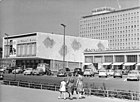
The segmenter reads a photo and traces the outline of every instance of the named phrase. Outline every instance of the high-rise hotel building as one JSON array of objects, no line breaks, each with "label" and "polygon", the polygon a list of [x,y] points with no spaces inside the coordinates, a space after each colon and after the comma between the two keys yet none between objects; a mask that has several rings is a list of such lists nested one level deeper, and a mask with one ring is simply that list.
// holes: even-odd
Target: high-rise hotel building
[{"label": "high-rise hotel building", "polygon": [[109,42],[109,50],[121,50],[140,49],[140,7],[136,7],[132,8],[118,10],[112,9],[114,8],[102,7],[104,8],[100,8],[93,10],[91,15],[85,16],[84,16],[80,19],[79,34],[80,37],[86,37],[95,39],[99,39],[108,40]]}]

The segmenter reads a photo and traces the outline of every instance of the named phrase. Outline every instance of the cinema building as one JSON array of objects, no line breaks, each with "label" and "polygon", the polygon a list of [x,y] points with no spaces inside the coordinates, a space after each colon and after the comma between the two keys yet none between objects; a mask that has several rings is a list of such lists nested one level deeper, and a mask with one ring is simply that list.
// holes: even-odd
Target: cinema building
[{"label": "cinema building", "polygon": [[63,35],[47,33],[38,32],[34,32],[34,33],[21,34],[8,36],[3,38],[3,59],[12,59],[12,63],[15,63],[16,66],[24,66],[24,68],[33,67],[31,68],[36,68],[37,64],[40,63],[46,63],[50,65],[51,70],[53,70],[55,71],[63,67],[63,52],[65,52],[65,67],[69,67],[72,70],[77,67],[82,67],[82,63],[84,62],[84,56],[83,52],[89,49],[102,50],[106,50],[108,47],[108,41],[106,40],[101,40],[86,38],[70,36],[65,36],[65,51],[63,51],[63,43],[64,45],[63,38],[64,37]]}]

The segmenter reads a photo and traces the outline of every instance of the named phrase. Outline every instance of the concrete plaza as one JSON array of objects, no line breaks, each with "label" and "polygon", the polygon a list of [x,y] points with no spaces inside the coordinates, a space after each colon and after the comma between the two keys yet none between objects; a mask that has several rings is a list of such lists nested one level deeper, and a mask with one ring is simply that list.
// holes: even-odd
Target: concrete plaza
[{"label": "concrete plaza", "polygon": [[[36,89],[27,88],[14,86],[4,85],[0,84],[0,102],[133,102],[135,101],[127,100],[112,98],[106,98],[94,96],[85,96],[85,98],[83,99],[78,99],[74,98],[73,100],[65,99],[67,100],[59,99],[58,100],[59,92],[55,91],[44,90]],[[76,94],[72,97],[79,97]]]}]

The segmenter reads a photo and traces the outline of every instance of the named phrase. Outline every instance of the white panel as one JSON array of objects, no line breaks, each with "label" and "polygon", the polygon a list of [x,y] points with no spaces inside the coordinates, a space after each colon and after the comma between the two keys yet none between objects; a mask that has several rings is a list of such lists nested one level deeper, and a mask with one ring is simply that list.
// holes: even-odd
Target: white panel
[{"label": "white panel", "polygon": [[[94,39],[85,38],[70,36],[66,36],[65,40],[66,48],[66,53],[65,60],[68,61],[84,62],[84,57],[83,52],[87,49],[99,49],[100,45],[104,46],[104,48],[107,48],[108,46],[108,42],[104,40],[100,40]],[[63,43],[63,35],[54,34],[46,33],[38,33],[37,48],[37,57],[39,57],[47,59],[64,60],[63,59],[62,47]]]}]

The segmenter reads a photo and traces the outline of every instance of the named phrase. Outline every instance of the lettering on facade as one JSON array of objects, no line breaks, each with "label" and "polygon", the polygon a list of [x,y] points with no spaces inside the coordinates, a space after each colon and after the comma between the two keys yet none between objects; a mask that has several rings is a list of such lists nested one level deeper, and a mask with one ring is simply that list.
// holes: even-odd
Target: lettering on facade
[{"label": "lettering on facade", "polygon": [[105,50],[99,49],[93,49],[87,48],[83,51],[86,52],[96,52],[103,51]]},{"label": "lettering on facade", "polygon": [[36,42],[36,38],[26,38],[28,39],[24,39],[18,40],[18,43],[27,43],[32,42]]},{"label": "lettering on facade", "polygon": [[94,52],[105,51],[106,49],[104,45],[100,42],[97,44],[98,49],[97,47],[97,49],[93,49],[87,48],[83,51],[85,52]]}]

